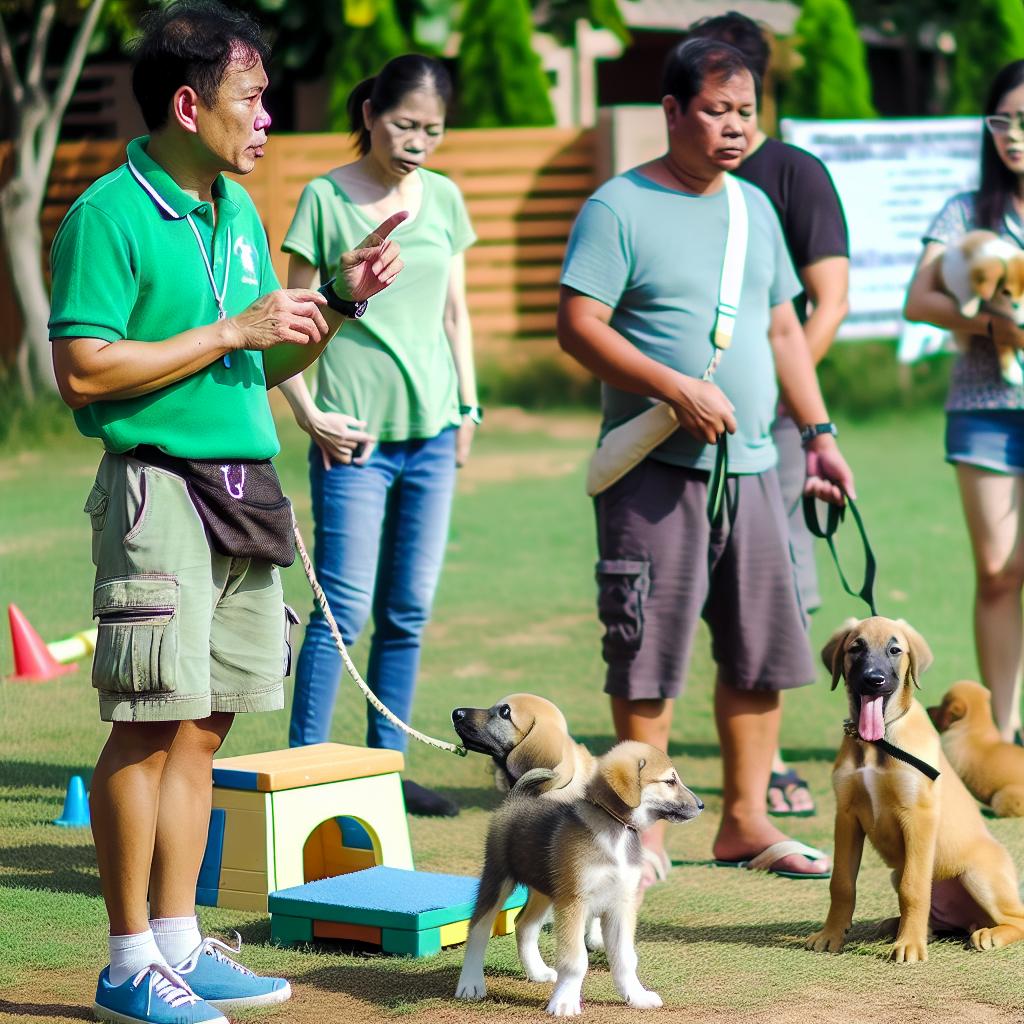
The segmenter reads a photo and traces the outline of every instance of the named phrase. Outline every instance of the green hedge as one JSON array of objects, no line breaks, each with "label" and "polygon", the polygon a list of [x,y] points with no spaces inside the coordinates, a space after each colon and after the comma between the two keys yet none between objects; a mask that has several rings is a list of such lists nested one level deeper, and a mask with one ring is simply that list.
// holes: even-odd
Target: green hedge
[{"label": "green hedge", "polygon": [[[891,409],[942,405],[946,393],[951,356],[938,356],[907,367],[897,362],[895,341],[879,340],[836,344],[819,367],[819,378],[829,409],[850,418],[864,417]],[[513,405],[538,409],[571,406],[598,407],[601,389],[595,380],[581,379],[565,355],[550,353],[530,359],[515,367],[483,359],[479,367],[479,384],[482,402],[493,405]]]}]

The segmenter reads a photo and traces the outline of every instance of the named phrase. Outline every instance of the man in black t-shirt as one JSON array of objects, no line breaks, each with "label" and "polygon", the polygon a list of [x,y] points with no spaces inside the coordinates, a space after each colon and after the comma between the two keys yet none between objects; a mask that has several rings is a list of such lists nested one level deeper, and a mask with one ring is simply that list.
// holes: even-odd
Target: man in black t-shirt
[{"label": "man in black t-shirt", "polygon": [[[757,126],[742,164],[734,173],[765,191],[779,217],[790,254],[805,289],[794,301],[816,366],[827,352],[847,311],[849,252],[847,227],[842,207],[829,173],[818,158],[799,148],[768,137]],[[801,499],[804,482],[804,458],[797,425],[782,406],[771,430],[779,455],[778,474],[789,519],[790,543],[799,598],[805,612],[811,614],[820,604],[812,538],[803,520]],[[735,11],[693,23],[688,32],[689,37],[704,37],[728,43],[740,50],[763,82],[771,50],[760,27],[751,19]],[[806,815],[814,812],[813,801],[805,782],[788,769],[777,752],[768,793],[769,812],[780,815]]]}]

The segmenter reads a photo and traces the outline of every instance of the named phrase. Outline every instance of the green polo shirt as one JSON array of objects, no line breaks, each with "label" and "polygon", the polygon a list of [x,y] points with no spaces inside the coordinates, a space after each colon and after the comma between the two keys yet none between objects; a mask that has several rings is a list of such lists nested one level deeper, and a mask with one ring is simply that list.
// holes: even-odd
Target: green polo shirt
[{"label": "green polo shirt", "polygon": [[[57,232],[51,253],[53,284],[49,329],[51,341],[82,336],[114,343],[124,339],[157,342],[218,320],[217,294],[223,293],[224,315],[233,316],[264,294],[280,287],[271,263],[264,228],[245,188],[221,175],[213,185],[217,221],[209,204],[185,193],[146,152],[147,136],[129,142],[126,163],[96,181],[72,206]],[[144,442],[181,458],[269,459],[280,451],[268,400],[262,353],[244,349],[182,380],[139,398],[96,401],[73,413],[80,432],[101,439],[107,451],[122,453]]]}]

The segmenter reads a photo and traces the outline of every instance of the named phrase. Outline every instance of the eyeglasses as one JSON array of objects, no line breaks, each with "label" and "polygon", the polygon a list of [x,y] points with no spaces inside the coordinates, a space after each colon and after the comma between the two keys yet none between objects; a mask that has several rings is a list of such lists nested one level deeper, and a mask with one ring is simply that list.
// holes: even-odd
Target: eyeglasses
[{"label": "eyeglasses", "polygon": [[984,118],[985,125],[993,135],[1007,135],[1013,127],[1019,132],[1024,133],[1024,112],[1018,112],[1012,115],[1000,114],[989,115]]}]

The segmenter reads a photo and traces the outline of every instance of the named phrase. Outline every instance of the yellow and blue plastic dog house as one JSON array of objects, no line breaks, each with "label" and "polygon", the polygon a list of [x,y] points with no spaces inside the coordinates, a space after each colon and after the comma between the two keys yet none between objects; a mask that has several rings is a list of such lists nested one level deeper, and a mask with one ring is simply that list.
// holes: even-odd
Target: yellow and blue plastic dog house
[{"label": "yellow and blue plastic dog house", "polygon": [[377,865],[412,870],[413,861],[400,778],[405,761],[401,752],[327,743],[214,760],[213,804],[208,839],[197,888],[197,904],[267,912],[269,893]]}]

